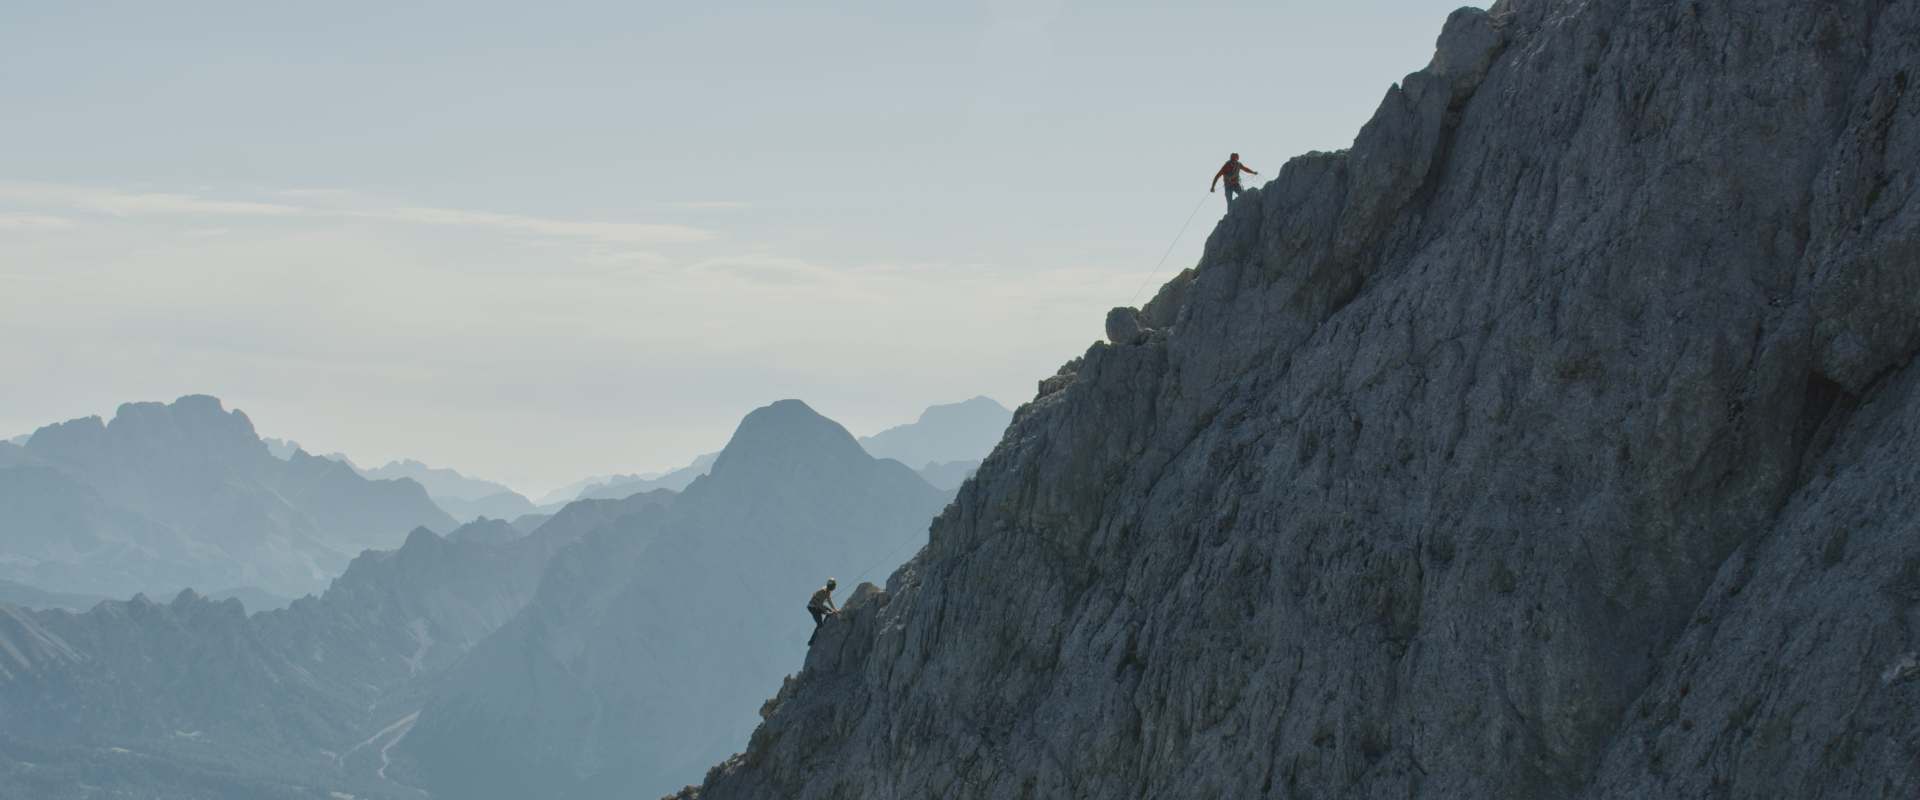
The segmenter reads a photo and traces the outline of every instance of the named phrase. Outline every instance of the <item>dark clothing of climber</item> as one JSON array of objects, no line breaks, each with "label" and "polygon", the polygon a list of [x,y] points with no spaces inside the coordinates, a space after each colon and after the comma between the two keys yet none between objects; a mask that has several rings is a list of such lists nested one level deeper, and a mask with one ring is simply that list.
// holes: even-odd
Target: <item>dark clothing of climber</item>
[{"label": "dark clothing of climber", "polygon": [[1226,199],[1230,208],[1235,196],[1243,193],[1240,182],[1240,173],[1259,174],[1239,161],[1239,154],[1234,153],[1216,174],[1210,188],[1210,192],[1216,191],[1219,183],[1224,179],[1226,188]]},{"label": "dark clothing of climber", "polygon": [[838,611],[833,602],[831,595],[836,586],[835,580],[829,579],[825,586],[813,593],[807,606],[808,611],[812,617],[815,625],[814,633],[809,639],[809,647],[813,644],[819,628],[825,618],[837,615]]},{"label": "dark clothing of climber", "polygon": [[830,614],[839,612],[832,600],[831,594],[836,587],[835,582],[829,581],[827,585],[813,593],[808,604],[810,610],[818,610]]}]

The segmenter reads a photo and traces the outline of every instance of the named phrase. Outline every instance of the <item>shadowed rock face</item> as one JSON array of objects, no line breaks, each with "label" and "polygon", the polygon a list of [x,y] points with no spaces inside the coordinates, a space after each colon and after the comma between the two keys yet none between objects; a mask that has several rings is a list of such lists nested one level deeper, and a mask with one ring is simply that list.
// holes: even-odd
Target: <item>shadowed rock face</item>
[{"label": "shadowed rock face", "polygon": [[1920,143],[1920,5],[1909,2],[1507,0],[1448,19],[1431,65],[1392,88],[1349,152],[1304,155],[1232,207],[1192,269],[1042,388],[932,530],[930,545],[820,638],[801,673],[768,704],[750,746],[684,795],[706,798],[971,797],[1543,797],[1912,796],[1919,778],[1920,452],[1920,202],[1914,202]]}]

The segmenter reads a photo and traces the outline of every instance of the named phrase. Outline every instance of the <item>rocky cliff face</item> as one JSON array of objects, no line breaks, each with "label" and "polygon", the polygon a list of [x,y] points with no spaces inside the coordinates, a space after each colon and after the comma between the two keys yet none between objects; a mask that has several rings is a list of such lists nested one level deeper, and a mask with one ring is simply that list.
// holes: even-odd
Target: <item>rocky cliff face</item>
[{"label": "rocky cliff face", "polygon": [[1110,336],[1048,380],[932,531],[929,546],[822,635],[799,675],[770,702],[749,747],[684,794],[703,798],[950,797],[1539,797],[1912,796],[1920,784],[1920,457],[1920,201],[1919,4],[1886,0],[1505,0],[1448,18],[1432,63],[1390,90],[1349,151],[1301,156],[1222,219],[1199,262],[1145,306],[1109,318]]}]

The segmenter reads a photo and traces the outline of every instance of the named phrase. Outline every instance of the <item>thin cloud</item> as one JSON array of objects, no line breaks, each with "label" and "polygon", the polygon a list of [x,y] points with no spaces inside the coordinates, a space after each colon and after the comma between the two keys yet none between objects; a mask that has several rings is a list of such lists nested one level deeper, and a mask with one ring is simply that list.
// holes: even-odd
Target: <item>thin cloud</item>
[{"label": "thin cloud", "polygon": [[685,210],[742,210],[751,208],[751,204],[744,201],[712,200],[702,200],[698,201],[680,201],[668,203],[668,207]]},{"label": "thin cloud", "polygon": [[270,192],[273,196],[301,201],[348,201],[364,198],[364,195],[352,190],[333,188],[293,188],[277,190]]},{"label": "thin cloud", "polygon": [[273,203],[209,199],[195,194],[170,192],[145,192],[27,183],[0,183],[0,198],[15,203],[49,205],[122,217],[144,215],[259,216],[283,216],[299,214],[304,210],[295,206]]},{"label": "thin cloud", "polygon": [[705,273],[727,275],[747,283],[780,286],[813,285],[830,286],[844,283],[846,278],[841,272],[830,267],[799,258],[759,253],[710,258],[692,264],[686,269],[689,274]]},{"label": "thin cloud", "polygon": [[20,214],[0,213],[0,230],[25,231],[51,231],[72,229],[79,225],[76,221],[62,217],[40,214]]},{"label": "thin cloud", "polygon": [[648,251],[608,248],[602,248],[583,253],[577,257],[581,263],[608,269],[637,269],[660,268],[671,266],[672,261],[664,256]]},{"label": "thin cloud", "polygon": [[[560,219],[466,209],[385,204],[351,191],[327,189],[291,189],[271,193],[284,202],[220,199],[185,192],[144,192],[47,184],[0,182],[0,200],[17,205],[61,208],[121,217],[164,216],[314,218],[355,218],[425,226],[473,228],[556,239],[577,240],[624,246],[704,242],[716,238],[710,230],[682,224]],[[15,214],[5,228],[52,228],[59,217],[43,214]]]},{"label": "thin cloud", "polygon": [[349,212],[349,216],[419,224],[486,228],[564,238],[575,238],[622,244],[651,244],[699,242],[713,239],[713,233],[696,227],[673,224],[608,222],[563,220],[468,210],[426,207],[398,207]]}]

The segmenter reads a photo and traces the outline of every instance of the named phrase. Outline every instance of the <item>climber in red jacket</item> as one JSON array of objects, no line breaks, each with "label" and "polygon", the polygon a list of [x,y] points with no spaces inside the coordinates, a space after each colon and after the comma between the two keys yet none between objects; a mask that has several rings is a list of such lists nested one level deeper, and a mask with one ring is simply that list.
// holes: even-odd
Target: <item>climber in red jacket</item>
[{"label": "climber in red jacket", "polygon": [[1240,182],[1240,173],[1259,174],[1239,161],[1240,157],[1238,153],[1232,153],[1229,160],[1220,169],[1216,174],[1210,188],[1210,192],[1215,192],[1221,180],[1225,179],[1227,204],[1230,208],[1235,196],[1243,193]]}]

